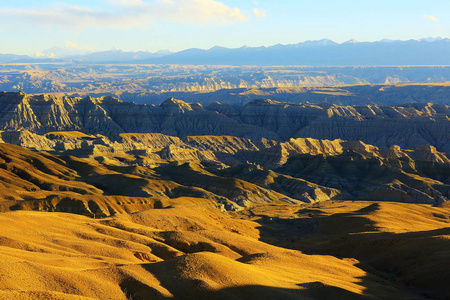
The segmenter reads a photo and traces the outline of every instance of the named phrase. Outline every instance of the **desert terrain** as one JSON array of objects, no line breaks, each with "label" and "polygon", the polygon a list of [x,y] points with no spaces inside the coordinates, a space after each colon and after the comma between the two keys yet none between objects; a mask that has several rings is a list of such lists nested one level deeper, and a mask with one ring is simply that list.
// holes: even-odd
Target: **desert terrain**
[{"label": "desert terrain", "polygon": [[449,106],[431,103],[390,106],[366,105],[355,106],[300,104],[270,100],[255,100],[241,107],[216,103],[206,106],[171,98],[156,107],[123,102],[113,97],[61,97],[53,95],[28,95],[21,92],[0,94],[0,229],[0,299],[329,299],[446,299],[450,297],[448,288],[450,253],[450,215],[448,201],[450,194],[450,160],[447,133]]},{"label": "desert terrain", "polygon": [[308,205],[274,204],[231,214],[220,212],[210,200],[183,197],[167,201],[165,207],[132,213],[124,213],[101,219],[59,212],[17,211],[1,213],[2,239],[0,273],[1,279],[0,299],[161,299],[165,298],[190,299],[247,299],[251,298],[272,299],[368,299],[372,298],[385,299],[448,299],[449,224],[450,216],[447,208],[416,204],[335,201],[313,206]]},{"label": "desert terrain", "polygon": [[385,1],[159,0],[18,0],[0,2],[0,245],[0,300],[150,300],[154,299],[207,300],[320,300],[325,299],[450,300],[450,20],[450,0]]}]

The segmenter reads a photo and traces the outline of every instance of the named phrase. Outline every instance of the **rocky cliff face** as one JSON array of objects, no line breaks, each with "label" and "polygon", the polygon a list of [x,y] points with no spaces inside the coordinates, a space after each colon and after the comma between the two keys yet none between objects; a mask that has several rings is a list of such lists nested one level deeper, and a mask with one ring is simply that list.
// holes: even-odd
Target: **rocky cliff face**
[{"label": "rocky cliff face", "polygon": [[450,107],[446,105],[429,104],[411,104],[399,106],[379,106],[375,105],[353,106],[341,106],[333,104],[297,104],[267,100],[256,100],[242,106],[223,105],[217,102],[205,107],[195,103],[188,103],[171,98],[156,107],[123,102],[118,99],[110,97],[94,98],[90,97],[82,98],[57,97],[45,95],[41,96],[30,96],[23,93],[0,93],[0,129],[10,131],[27,130],[33,133],[42,134],[55,131],[78,131],[88,134],[101,134],[112,140],[122,140],[120,133],[161,133],[167,135],[180,137],[206,135],[225,135],[257,140],[287,141],[291,138],[299,138],[359,140],[386,150],[395,144],[410,150],[422,145],[431,145],[439,151],[450,152]]},{"label": "rocky cliff face", "polygon": [[169,99],[156,107],[123,102],[118,99],[110,97],[94,98],[89,97],[83,98],[59,98],[51,96],[30,96],[23,93],[0,93],[0,128],[6,130],[20,130],[24,129],[40,134],[48,132],[74,130],[89,134],[101,134],[117,140],[119,133],[162,133],[175,136],[200,135],[206,134],[277,138],[276,134],[259,127],[242,123],[213,111],[206,110],[200,105],[186,103],[180,100]]},{"label": "rocky cliff face", "polygon": [[445,105],[423,104],[411,104],[403,106],[342,106],[326,104],[317,105],[309,104],[296,104],[263,100],[257,100],[240,107],[231,107],[227,105],[215,104],[212,109],[232,118],[248,124],[259,126],[276,133],[283,141],[292,137],[310,137],[318,139],[333,139],[359,140],[386,149],[393,145],[399,145],[404,148],[414,148],[420,145],[432,145],[443,151],[450,151],[448,131],[450,124],[449,120],[450,112],[449,107]]}]

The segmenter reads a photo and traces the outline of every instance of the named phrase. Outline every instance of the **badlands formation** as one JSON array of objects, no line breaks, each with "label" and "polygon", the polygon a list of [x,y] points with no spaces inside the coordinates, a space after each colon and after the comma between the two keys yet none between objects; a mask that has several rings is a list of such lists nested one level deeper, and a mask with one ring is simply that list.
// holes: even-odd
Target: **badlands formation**
[{"label": "badlands formation", "polygon": [[170,98],[158,105],[141,105],[122,101],[113,97],[59,97],[52,95],[28,95],[22,92],[16,93],[0,92],[0,130],[27,130],[33,133],[42,134],[55,131],[78,131],[88,134],[101,134],[113,140],[121,133],[158,133],[183,138],[187,136],[206,135],[227,135],[258,140],[262,138],[278,141],[286,141],[291,138],[306,137],[319,139],[359,141],[379,147],[385,150],[394,145],[407,149],[414,149],[418,146],[429,145],[436,147],[440,151],[450,152],[450,129],[449,125],[450,107],[444,104],[414,103],[391,106],[372,105],[344,106],[329,103],[315,104],[298,104],[268,100],[255,100],[241,106],[214,102],[204,106],[198,103],[187,103],[181,100]]},{"label": "badlands formation", "polygon": [[75,98],[0,92],[0,299],[401,299],[449,299],[450,253],[450,167],[449,106],[431,103],[390,106],[365,105],[297,104],[267,100],[255,100],[242,106],[214,103],[204,106],[171,98],[156,106],[126,103],[112,97],[92,98]]}]

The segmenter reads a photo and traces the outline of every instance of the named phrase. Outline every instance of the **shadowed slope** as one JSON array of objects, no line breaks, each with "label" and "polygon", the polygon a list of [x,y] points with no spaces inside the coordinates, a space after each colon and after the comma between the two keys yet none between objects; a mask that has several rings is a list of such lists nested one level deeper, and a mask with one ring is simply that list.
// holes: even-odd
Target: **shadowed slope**
[{"label": "shadowed slope", "polygon": [[450,257],[450,216],[448,209],[415,204],[404,204],[384,202],[370,204],[366,202],[324,202],[300,210],[284,205],[270,210],[262,207],[251,209],[252,214],[260,218],[261,240],[283,247],[300,250],[305,253],[355,258],[360,262],[357,266],[368,272],[375,274],[387,280],[393,280],[421,290],[423,295],[438,299],[445,299],[449,297],[447,283],[450,274],[447,267]]}]

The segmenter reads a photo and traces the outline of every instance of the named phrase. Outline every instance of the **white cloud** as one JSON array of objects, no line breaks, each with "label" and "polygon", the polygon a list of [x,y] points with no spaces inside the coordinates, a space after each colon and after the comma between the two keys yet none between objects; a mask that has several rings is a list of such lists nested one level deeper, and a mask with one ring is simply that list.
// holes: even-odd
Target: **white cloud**
[{"label": "white cloud", "polygon": [[34,57],[39,58],[57,58],[55,54],[51,52],[50,53],[36,52],[34,53]]},{"label": "white cloud", "polygon": [[71,49],[84,50],[91,52],[92,52],[95,50],[91,47],[87,46],[79,45],[73,42],[69,41],[65,41],[67,48]]},{"label": "white cloud", "polygon": [[96,9],[86,6],[70,5],[65,3],[61,3],[48,7],[36,9],[31,8],[27,9],[2,9],[0,16],[7,16],[33,22],[42,26],[54,26],[68,28],[84,28],[89,27],[112,28],[147,28],[156,22],[188,23],[201,24],[213,23],[219,24],[246,21],[246,16],[237,8],[232,8],[218,1],[212,0],[151,0],[147,1],[141,0],[108,0],[106,8]]},{"label": "white cloud", "polygon": [[427,19],[435,22],[438,23],[440,22],[439,18],[436,17],[431,15],[424,15],[424,19],[425,18]]},{"label": "white cloud", "polygon": [[34,56],[37,57],[47,57],[47,55],[41,52],[36,52]]},{"label": "white cloud", "polygon": [[265,17],[266,15],[266,11],[261,9],[254,8],[253,11],[253,13],[256,17],[261,18]]},{"label": "white cloud", "polygon": [[440,23],[440,19],[434,16],[430,15],[424,15],[424,19],[425,18],[432,21],[436,23],[436,32],[438,35],[442,35],[442,29]]}]

